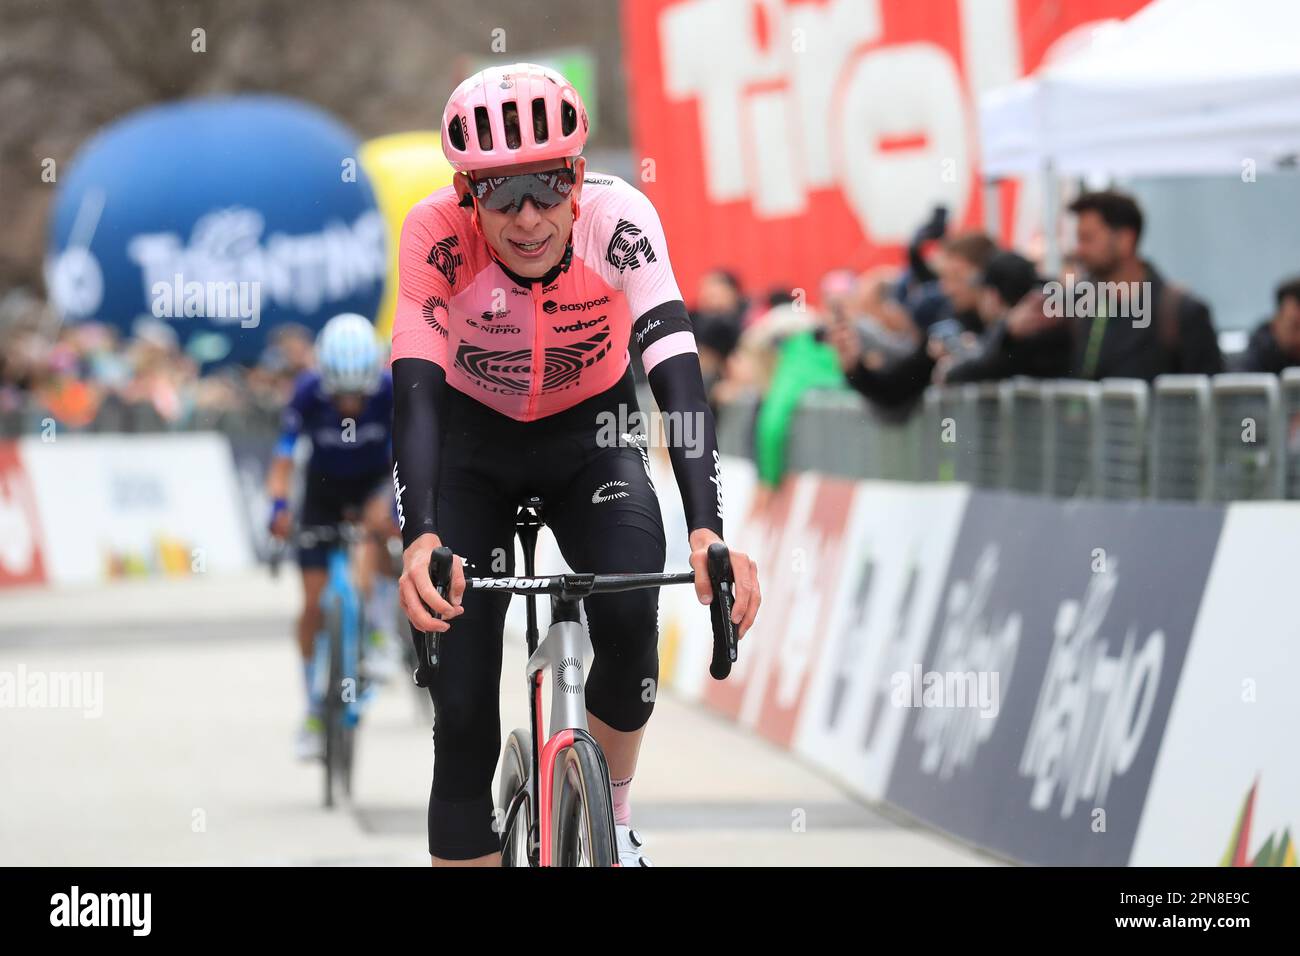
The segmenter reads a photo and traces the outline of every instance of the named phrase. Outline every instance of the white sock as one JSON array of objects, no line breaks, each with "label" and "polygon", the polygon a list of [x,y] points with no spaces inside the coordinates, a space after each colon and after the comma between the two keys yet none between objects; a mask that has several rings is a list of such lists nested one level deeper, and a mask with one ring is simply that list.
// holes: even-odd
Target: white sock
[{"label": "white sock", "polygon": [[612,788],[614,823],[618,825],[630,826],[630,786],[633,776],[620,780],[611,780]]}]

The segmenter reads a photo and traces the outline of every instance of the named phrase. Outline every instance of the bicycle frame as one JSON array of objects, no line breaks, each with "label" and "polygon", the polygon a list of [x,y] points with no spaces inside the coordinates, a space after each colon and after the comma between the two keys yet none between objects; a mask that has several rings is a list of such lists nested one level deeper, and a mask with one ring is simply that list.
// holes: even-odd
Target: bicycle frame
[{"label": "bicycle frame", "polygon": [[[344,673],[359,679],[361,636],[360,630],[361,608],[359,595],[352,581],[349,551],[345,543],[340,541],[330,550],[327,584],[321,595],[322,611],[336,597],[339,603]],[[350,700],[344,695],[344,706],[345,721],[349,727],[355,727],[359,721],[361,694],[353,693]],[[330,688],[331,693],[339,693],[339,688]]]},{"label": "bicycle frame", "polygon": [[[343,671],[359,681],[362,640],[361,624],[363,613],[360,595],[352,579],[350,544],[355,533],[348,524],[337,528],[317,527],[298,531],[301,536],[312,536],[330,541],[327,565],[327,583],[321,593],[320,606],[323,614],[327,614],[332,603],[337,600],[340,614]],[[363,691],[358,687],[358,692],[343,698],[345,721],[348,727],[356,728],[362,711],[372,692],[370,687]],[[328,659],[322,661],[321,657],[328,654],[328,632],[323,630],[316,635],[314,652],[318,674],[328,674]],[[340,688],[329,688],[329,693],[338,693]]]},{"label": "bicycle frame", "polygon": [[[594,742],[588,730],[585,697],[584,661],[595,654],[589,639],[581,625],[577,600],[553,595],[551,623],[544,640],[538,641],[536,595],[526,594],[526,636],[529,658],[525,669],[530,703],[531,755],[527,797],[538,810],[533,819],[540,831],[538,846],[538,865],[552,866],[554,849],[551,845],[558,811],[554,804],[554,769],[558,756],[582,736]],[[542,522],[535,510],[531,511],[531,520],[520,520],[517,530],[522,544],[525,576],[533,577],[535,544]],[[541,746],[543,673],[548,667],[551,672],[551,711],[547,738]],[[508,833],[519,810],[521,794],[516,796],[505,816],[501,833]],[[606,780],[609,774],[603,750],[596,745]],[[528,836],[531,858],[533,838],[531,832]]]}]

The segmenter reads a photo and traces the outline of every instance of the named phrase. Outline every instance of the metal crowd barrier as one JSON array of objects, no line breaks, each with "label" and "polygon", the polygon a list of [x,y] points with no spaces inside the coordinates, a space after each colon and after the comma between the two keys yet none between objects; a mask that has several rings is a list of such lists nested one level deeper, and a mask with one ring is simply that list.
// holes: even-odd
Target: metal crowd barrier
[{"label": "metal crowd barrier", "polygon": [[[962,481],[976,486],[1063,497],[1097,497],[1121,500],[1155,499],[1192,501],[1300,498],[1300,371],[1297,367],[1281,375],[1160,376],[1150,385],[1140,380],[1112,379],[1101,381],[1015,379],[1003,382],[930,387],[918,412],[901,425],[881,422],[855,392],[809,392],[791,423],[787,459],[790,470],[812,470],[835,475],[919,481]],[[720,413],[720,445],[732,454],[740,453],[757,410],[752,402]]]},{"label": "metal crowd barrier", "polygon": [[1213,475],[1214,431],[1206,425],[1210,420],[1212,396],[1210,379],[1199,375],[1163,375],[1156,378],[1152,387],[1150,469],[1152,497],[1173,500],[1207,500],[1213,497]]},{"label": "metal crowd barrier", "polygon": [[1286,494],[1286,428],[1279,380],[1275,375],[1256,373],[1237,373],[1216,376],[1213,380],[1213,428],[1206,431],[1213,437],[1214,452],[1213,467],[1209,472],[1215,496],[1220,500],[1276,499]]},{"label": "metal crowd barrier", "polygon": [[[1084,381],[1016,379],[1004,382],[930,387],[916,413],[902,423],[883,421],[857,393],[845,390],[811,392],[804,396],[789,426],[786,458],[789,471],[810,470],[847,477],[917,481],[962,481],[977,486],[1056,496],[1198,501],[1289,498],[1300,501],[1300,367],[1280,375],[1231,373],[1212,377],[1175,375],[1158,377],[1151,386],[1139,380]],[[222,431],[236,438],[274,434],[279,423],[273,409],[195,410],[179,426],[163,421],[151,405],[109,399],[89,426],[68,431],[131,433],[197,429]],[[718,441],[723,454],[752,458],[760,395],[749,395],[717,409]],[[36,403],[0,410],[0,439],[39,434],[48,415]],[[647,387],[638,395],[644,412],[655,408]]]},{"label": "metal crowd barrier", "polygon": [[1148,398],[1146,382],[1130,379],[1106,379],[1101,382],[1099,429],[1099,460],[1097,497],[1125,500],[1143,498],[1146,490],[1145,474]]},{"label": "metal crowd barrier", "polygon": [[1064,380],[1055,382],[1029,384],[1044,390],[1048,397],[1047,403],[1050,426],[1046,455],[1048,463],[1047,489],[1049,494],[1060,497],[1086,497],[1095,495],[1100,485],[1100,426],[1101,386],[1096,382],[1077,380]]},{"label": "metal crowd barrier", "polygon": [[1300,499],[1300,368],[1289,368],[1284,370],[1280,378],[1281,403],[1283,412],[1284,432],[1277,438],[1283,442],[1286,478],[1285,497],[1292,499]]}]

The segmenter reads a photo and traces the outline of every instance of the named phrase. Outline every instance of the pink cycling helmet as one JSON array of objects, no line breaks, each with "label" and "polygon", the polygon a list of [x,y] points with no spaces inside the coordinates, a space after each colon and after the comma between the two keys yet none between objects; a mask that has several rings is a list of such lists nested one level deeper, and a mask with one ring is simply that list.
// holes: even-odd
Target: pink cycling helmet
[{"label": "pink cycling helmet", "polygon": [[462,82],[452,94],[444,110],[442,125],[442,150],[454,170],[462,172],[577,156],[585,145],[588,129],[587,113],[578,92],[561,74],[537,64],[521,63],[483,70]]}]

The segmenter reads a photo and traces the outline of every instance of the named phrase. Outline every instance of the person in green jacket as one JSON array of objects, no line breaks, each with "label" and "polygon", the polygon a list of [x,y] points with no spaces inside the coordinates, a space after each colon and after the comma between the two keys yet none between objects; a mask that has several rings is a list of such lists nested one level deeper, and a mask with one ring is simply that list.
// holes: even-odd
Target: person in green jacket
[{"label": "person in green jacket", "polygon": [[819,338],[821,325],[788,334],[777,346],[778,356],[769,387],[760,405],[755,428],[755,455],[760,481],[771,489],[780,484],[786,468],[786,453],[791,423],[804,393],[816,389],[845,390],[847,385],[835,350]]}]

